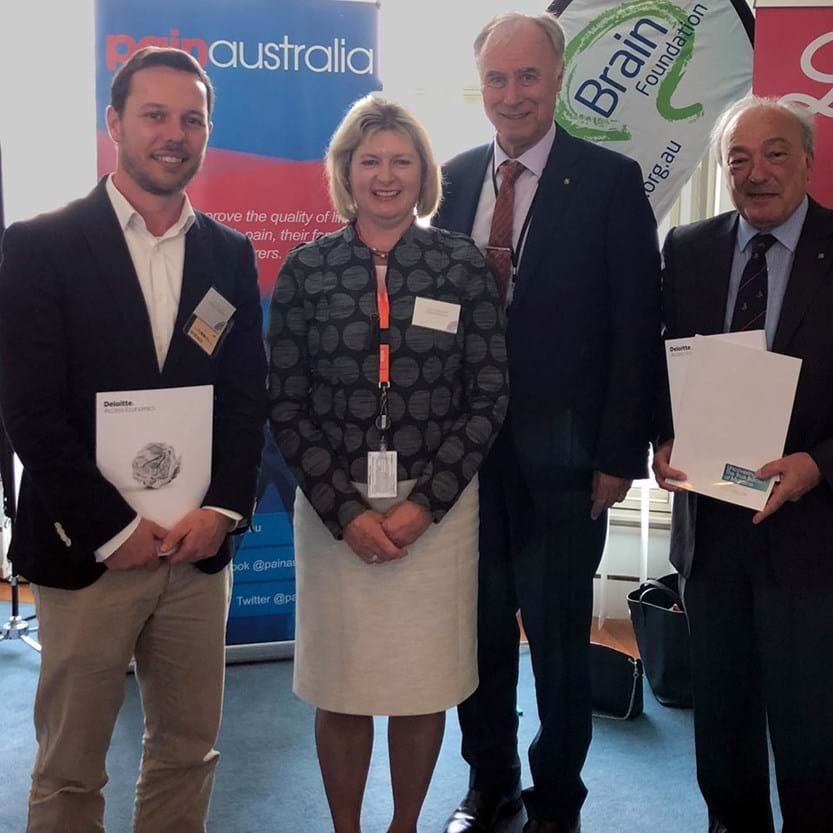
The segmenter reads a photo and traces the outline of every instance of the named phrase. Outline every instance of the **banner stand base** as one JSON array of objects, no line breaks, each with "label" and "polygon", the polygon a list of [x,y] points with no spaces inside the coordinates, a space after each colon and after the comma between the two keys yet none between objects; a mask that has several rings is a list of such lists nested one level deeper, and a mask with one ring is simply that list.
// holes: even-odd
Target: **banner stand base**
[{"label": "banner stand base", "polygon": [[233,664],[292,659],[294,655],[294,640],[287,641],[232,645],[226,646],[226,664]]}]

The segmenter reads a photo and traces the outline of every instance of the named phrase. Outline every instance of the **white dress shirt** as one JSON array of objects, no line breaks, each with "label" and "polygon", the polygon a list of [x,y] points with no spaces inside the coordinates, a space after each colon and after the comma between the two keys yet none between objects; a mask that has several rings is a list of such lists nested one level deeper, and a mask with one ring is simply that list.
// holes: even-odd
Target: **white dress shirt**
[{"label": "white dress shirt", "polygon": [[[179,219],[160,237],[154,236],[147,228],[143,218],[115,186],[111,175],[106,182],[106,190],[124,236],[147,308],[159,369],[163,368],[172,337],[177,315],[182,285],[185,254],[185,237],[197,217],[186,194]],[[138,526],[141,518],[137,515],[129,525],[95,551],[96,561],[104,561],[129,538]],[[243,518],[238,513],[215,507],[205,507],[214,509],[237,523]]]},{"label": "white dress shirt", "polygon": [[[526,168],[516,180],[514,190],[513,231],[513,247],[517,248],[521,232],[535,196],[541,176],[548,160],[556,134],[556,126],[554,122],[547,133],[534,145],[517,158]],[[480,250],[485,254],[489,239],[492,220],[496,199],[494,174],[499,189],[502,178],[500,167],[503,162],[512,159],[503,149],[495,136],[493,144],[492,163],[487,168],[473,225],[471,236]],[[507,306],[511,301],[514,287],[512,283],[508,288],[507,297]],[[526,241],[525,236],[517,257],[518,265],[521,260]]]}]

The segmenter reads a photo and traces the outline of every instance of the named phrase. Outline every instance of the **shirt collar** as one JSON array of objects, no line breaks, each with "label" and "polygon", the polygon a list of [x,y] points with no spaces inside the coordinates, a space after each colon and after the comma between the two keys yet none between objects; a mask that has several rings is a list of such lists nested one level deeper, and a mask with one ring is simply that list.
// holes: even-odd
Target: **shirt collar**
[{"label": "shirt collar", "polygon": [[[123,232],[127,230],[131,223],[143,230],[147,231],[145,222],[139,213],[113,183],[112,173],[106,180],[105,187],[112,206]],[[187,194],[184,194],[183,206],[179,218],[159,239],[167,239],[182,234],[186,234],[196,220],[196,216]]]},{"label": "shirt collar", "polygon": [[[554,121],[546,134],[534,145],[517,158],[526,168],[540,178],[544,170],[555,139],[556,131],[556,126]],[[494,169],[496,172],[503,162],[512,159],[502,148],[495,136],[494,143]]]},{"label": "shirt collar", "polygon": [[[795,252],[807,213],[809,204],[806,194],[799,206],[785,222],[769,231],[776,239],[780,243],[791,252]],[[743,252],[753,237],[760,232],[740,215],[737,233],[737,242],[738,250]]]}]

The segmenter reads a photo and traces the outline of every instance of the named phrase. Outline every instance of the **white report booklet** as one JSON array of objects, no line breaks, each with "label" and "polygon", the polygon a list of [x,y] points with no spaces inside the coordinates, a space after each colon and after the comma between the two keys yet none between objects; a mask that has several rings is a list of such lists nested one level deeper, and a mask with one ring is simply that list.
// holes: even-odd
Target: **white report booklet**
[{"label": "white report booklet", "polygon": [[684,390],[671,458],[671,466],[687,473],[688,480],[677,484],[684,488],[754,510],[762,510],[773,487],[773,480],[760,480],[753,475],[763,464],[782,457],[802,360],[779,354],[741,346],[721,339],[697,336],[688,363]]},{"label": "white report booklet", "polygon": [[673,423],[675,427],[679,424],[679,418],[685,387],[685,381],[689,361],[695,347],[695,339],[718,339],[755,349],[766,350],[766,334],[764,330],[750,330],[744,331],[718,334],[707,336],[698,336],[674,339],[665,341],[666,363],[670,390]]},{"label": "white report booklet", "polygon": [[169,529],[186,514],[201,505],[210,482],[212,461],[213,385],[98,393],[96,399],[96,463],[105,478],[116,487],[130,506],[139,514]]}]

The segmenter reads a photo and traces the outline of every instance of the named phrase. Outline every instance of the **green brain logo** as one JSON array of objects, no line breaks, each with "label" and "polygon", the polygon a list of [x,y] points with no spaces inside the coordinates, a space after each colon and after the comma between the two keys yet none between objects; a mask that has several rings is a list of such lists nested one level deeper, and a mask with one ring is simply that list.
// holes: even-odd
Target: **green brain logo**
[{"label": "green brain logo", "polygon": [[[655,93],[657,113],[668,122],[689,121],[702,117],[704,111],[701,102],[677,106],[672,100],[692,58],[696,27],[707,7],[699,3],[689,12],[665,0],[636,0],[618,6],[601,14],[571,40],[565,52],[565,79],[556,109],[556,118],[575,135],[593,141],[626,141],[632,139],[628,126],[615,116],[621,97],[633,89],[647,96]],[[610,57],[595,76],[588,78],[585,70],[580,79],[576,75],[583,65],[580,57],[612,33],[615,44]],[[630,25],[630,32],[622,33]]]}]

